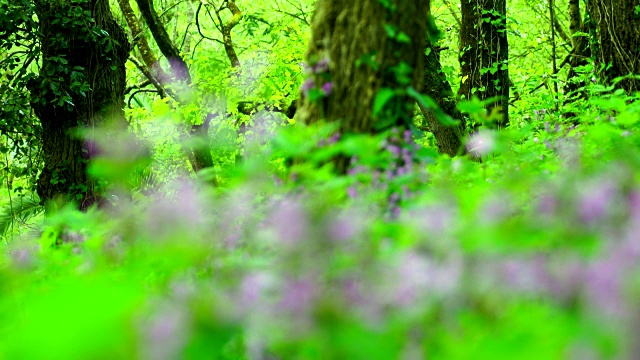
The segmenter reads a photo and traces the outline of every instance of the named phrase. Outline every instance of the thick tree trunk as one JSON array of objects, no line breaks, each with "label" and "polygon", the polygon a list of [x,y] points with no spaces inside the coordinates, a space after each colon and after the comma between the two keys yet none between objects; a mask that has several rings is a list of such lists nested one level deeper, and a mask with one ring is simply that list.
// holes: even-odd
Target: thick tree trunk
[{"label": "thick tree trunk", "polygon": [[[617,77],[633,74],[640,75],[640,14],[638,10],[640,6],[640,0],[588,0],[588,9],[591,19],[597,25],[597,37],[599,49],[595,52],[597,64],[606,66],[607,68],[602,75],[606,80],[610,81]],[[626,79],[617,84],[629,93],[640,90],[640,79]]]},{"label": "thick tree trunk", "polygon": [[462,24],[460,39],[460,46],[461,82],[458,94],[463,98],[469,99],[475,96],[483,100],[495,98],[498,100],[489,105],[488,111],[498,108],[502,113],[500,120],[496,122],[498,128],[507,126],[509,121],[508,109],[509,97],[508,42],[506,28],[506,0],[461,0]]},{"label": "thick tree trunk", "polygon": [[[424,56],[428,5],[427,0],[389,1],[395,10],[387,8],[378,0],[318,0],[312,23],[312,36],[306,58],[313,72],[303,87],[297,115],[304,122],[311,123],[323,119],[330,122],[340,121],[342,133],[370,133],[383,128],[382,123],[389,121],[387,112],[373,113],[374,102],[381,89],[399,89],[410,86],[420,90],[423,79]],[[397,97],[398,109],[409,117],[415,102],[408,97]],[[405,79],[399,79],[397,70],[401,67],[406,68]]]},{"label": "thick tree trunk", "polygon": [[[130,48],[125,33],[112,17],[108,0],[90,0],[72,3],[37,0],[35,6],[40,25],[42,66],[38,79],[29,84],[32,108],[41,122],[43,130],[42,143],[44,166],[37,183],[37,192],[43,202],[63,197],[71,197],[78,202],[82,210],[101,200],[100,192],[95,183],[86,173],[87,160],[95,153],[94,147],[73,132],[77,129],[90,129],[107,125],[126,126],[123,109],[126,80],[125,64]],[[69,22],[59,22],[60,13],[74,18]]]}]

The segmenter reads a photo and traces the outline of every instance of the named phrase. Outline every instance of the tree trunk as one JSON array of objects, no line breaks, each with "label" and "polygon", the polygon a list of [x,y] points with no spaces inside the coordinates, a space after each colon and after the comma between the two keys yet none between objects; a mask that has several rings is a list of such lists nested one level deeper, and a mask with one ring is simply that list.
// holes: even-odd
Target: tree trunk
[{"label": "tree trunk", "polygon": [[[78,202],[81,210],[101,201],[100,191],[95,181],[86,174],[87,162],[96,150],[90,141],[84,141],[75,133],[75,129],[88,129],[108,125],[126,126],[123,109],[126,80],[125,64],[130,48],[125,33],[112,17],[108,0],[93,0],[70,2],[39,0],[34,2],[40,26],[42,65],[38,78],[30,82],[31,104],[42,125],[42,148],[44,156],[44,167],[37,181],[37,191],[43,203],[63,197],[70,197]],[[61,14],[67,17],[68,22],[60,21]]]},{"label": "tree trunk", "polygon": [[[588,10],[592,21],[596,24],[597,30],[598,49],[595,54],[597,64],[607,68],[601,75],[607,80],[610,81],[617,77],[625,76],[631,74],[640,75],[640,0],[588,0]],[[618,86],[629,93],[640,90],[640,79],[625,79],[618,83]]]},{"label": "tree trunk", "polygon": [[494,98],[498,100],[487,106],[490,112],[497,107],[502,113],[500,118],[495,124],[499,128],[507,126],[509,121],[508,109],[509,97],[508,42],[506,28],[506,0],[461,0],[462,24],[460,42],[461,85],[458,93],[461,98],[469,99],[475,96],[483,100]]},{"label": "tree trunk", "polygon": [[[426,46],[428,0],[391,1],[386,7],[380,0],[318,0],[312,23],[312,36],[306,57],[312,73],[303,87],[297,116],[304,122],[311,123],[324,119],[330,122],[341,121],[340,131],[344,133],[372,133],[410,120],[415,100],[401,94],[408,86],[420,90],[423,79],[424,51]],[[374,103],[381,90],[397,90],[395,97],[379,113],[374,113]],[[398,116],[395,120],[390,109]],[[398,76],[404,70],[404,76]]]},{"label": "tree trunk", "polygon": [[437,118],[433,111],[420,106],[421,111],[427,123],[427,128],[434,136],[437,142],[439,153],[448,155],[452,157],[458,155],[463,148],[462,143],[462,137],[465,127],[465,120],[459,110],[457,110],[455,97],[450,85],[441,69],[441,65],[437,56],[436,50],[432,48],[431,52],[427,55],[425,69],[425,77],[423,93],[431,97],[444,112],[460,122],[460,126],[447,126],[443,124]]},{"label": "tree trunk", "polygon": [[[446,154],[452,157],[457,155],[462,149],[462,135],[465,129],[465,120],[461,113],[456,109],[456,100],[453,91],[442,70],[439,58],[439,54],[430,40],[427,41],[430,47],[425,60],[423,93],[431,97],[443,111],[454,119],[460,121],[460,125],[456,127],[448,126],[443,125],[437,118],[432,110],[420,106],[421,111],[426,120],[428,129],[436,138],[438,149],[441,154]],[[429,3],[427,8],[430,10]]]},{"label": "tree trunk", "polygon": [[580,0],[569,0],[568,11],[569,9],[570,27],[572,46],[572,50],[570,56],[570,67],[565,88],[565,92],[569,93],[577,90],[585,85],[584,80],[576,79],[577,75],[576,68],[587,64],[588,50],[588,41],[584,36],[580,36],[579,34],[588,32],[582,21],[582,16],[580,8]]},{"label": "tree trunk", "polygon": [[133,39],[133,43],[138,49],[142,60],[152,76],[159,82],[168,81],[169,77],[162,68],[148,41],[143,32],[138,19],[131,5],[129,0],[118,0],[118,3],[123,15],[130,30]]},{"label": "tree trunk", "polygon": [[[185,86],[191,86],[191,76],[190,71],[179,50],[172,42],[154,7],[153,0],[136,0],[141,13],[145,20],[157,45],[162,53],[168,60],[172,69],[173,75],[173,80],[181,81]],[[211,114],[208,114],[201,124],[193,125],[190,130],[191,142],[188,157],[193,169],[196,173],[203,169],[213,167],[214,165],[210,147],[208,133],[210,122]],[[165,79],[160,81],[165,88],[169,79]],[[212,179],[212,184],[217,187],[217,181],[214,176]],[[181,103],[184,99],[175,98]]]}]

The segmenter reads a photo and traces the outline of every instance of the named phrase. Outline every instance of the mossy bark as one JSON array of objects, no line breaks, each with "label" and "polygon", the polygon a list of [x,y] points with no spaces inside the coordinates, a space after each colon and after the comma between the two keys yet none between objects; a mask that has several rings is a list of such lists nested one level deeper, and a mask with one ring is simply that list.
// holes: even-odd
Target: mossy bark
[{"label": "mossy bark", "polygon": [[[312,23],[312,35],[307,54],[307,63],[311,65],[323,59],[329,59],[328,71],[332,85],[331,94],[321,99],[313,100],[303,92],[296,117],[309,124],[323,119],[329,122],[340,121],[342,133],[371,133],[376,131],[374,123],[380,120],[379,115],[374,115],[373,110],[374,101],[381,88],[398,88],[398,79],[392,75],[392,69],[402,63],[406,64],[411,69],[408,75],[410,85],[419,90],[423,81],[424,55],[426,44],[428,0],[418,0],[390,1],[394,9],[387,8],[378,0],[318,0]],[[388,33],[391,28],[406,35],[408,41],[399,43]],[[412,109],[415,101],[407,97],[404,101],[407,109]]]},{"label": "mossy bark", "polygon": [[[87,161],[95,151],[91,143],[83,140],[77,133],[76,129],[91,129],[102,126],[115,126],[126,127],[124,112],[124,94],[126,82],[125,64],[130,48],[126,35],[112,16],[108,0],[89,0],[71,3],[64,1],[38,0],[35,4],[35,10],[39,20],[42,66],[38,78],[30,82],[31,104],[42,125],[42,144],[44,167],[37,181],[37,192],[43,202],[61,198],[74,197],[82,210],[101,200],[100,191],[94,180],[86,174]],[[60,21],[61,16],[70,21]],[[74,19],[71,14],[76,14]]]}]

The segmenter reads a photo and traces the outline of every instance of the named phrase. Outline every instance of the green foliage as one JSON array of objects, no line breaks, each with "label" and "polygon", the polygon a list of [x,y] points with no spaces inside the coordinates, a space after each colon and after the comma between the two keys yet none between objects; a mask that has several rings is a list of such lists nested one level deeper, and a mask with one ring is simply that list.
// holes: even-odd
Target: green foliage
[{"label": "green foliage", "polygon": [[[162,9],[167,23],[175,25],[174,41],[190,31],[187,58],[195,81],[183,104],[148,93],[132,94],[127,113],[132,132],[103,135],[97,129],[90,138],[104,150],[90,162],[89,173],[101,179],[108,205],[82,213],[68,205],[51,209],[44,218],[30,178],[38,172],[38,125],[32,118],[25,87],[32,64],[22,70],[3,61],[0,81],[2,178],[0,229],[3,239],[0,264],[0,358],[121,359],[153,358],[226,359],[280,358],[327,359],[387,359],[410,358],[459,359],[633,358],[638,331],[632,321],[638,313],[638,238],[640,219],[640,98],[592,80],[595,68],[590,63],[578,69],[575,94],[554,94],[544,82],[562,81],[547,75],[548,26],[538,14],[540,1],[510,2],[508,29],[513,54],[509,64],[514,90],[520,94],[511,104],[511,126],[498,132],[482,128],[464,140],[471,156],[441,157],[423,134],[412,130],[414,120],[401,105],[408,98],[433,111],[444,125],[457,126],[432,100],[408,85],[410,70],[402,63],[389,71],[397,86],[381,88],[374,100],[377,135],[339,134],[339,124],[299,124],[280,113],[297,96],[305,79],[312,78],[318,101],[331,101],[331,94],[321,90],[331,80],[318,59],[306,73],[301,64],[309,30],[303,19],[309,19],[312,2],[236,1],[245,18],[232,33],[243,66],[232,69],[219,42],[200,40],[187,15],[189,2],[178,2]],[[216,188],[190,172],[185,153],[185,133],[209,113],[213,114],[209,134],[220,186]],[[434,1],[434,18],[444,30],[439,43],[445,74],[457,86],[456,24],[445,2]],[[8,55],[8,42],[24,41],[10,29],[28,27],[34,19],[22,13],[30,3],[0,0],[0,42]],[[473,98],[457,103],[472,130],[499,118],[499,113],[486,113],[487,102]],[[69,87],[48,86],[52,92],[87,91],[81,69],[69,69]],[[145,81],[132,64],[127,65],[130,86]],[[387,36],[401,43],[406,40],[397,29],[386,27]],[[259,103],[248,116],[237,109],[242,102]],[[375,54],[365,54],[358,65],[376,67]],[[349,163],[346,175],[334,172],[337,161]],[[58,15],[61,21],[74,21],[75,11]],[[204,29],[216,29],[210,19],[201,18]],[[9,55],[26,65],[28,54]],[[60,58],[51,63],[63,67],[68,59]]]}]

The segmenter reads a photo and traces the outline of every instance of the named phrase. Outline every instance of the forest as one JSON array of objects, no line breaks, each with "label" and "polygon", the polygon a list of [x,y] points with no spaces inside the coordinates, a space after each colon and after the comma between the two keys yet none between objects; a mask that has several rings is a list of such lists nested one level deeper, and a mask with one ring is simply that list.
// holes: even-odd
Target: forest
[{"label": "forest", "polygon": [[0,0],[0,359],[636,359],[640,358],[640,206],[640,0]]}]

